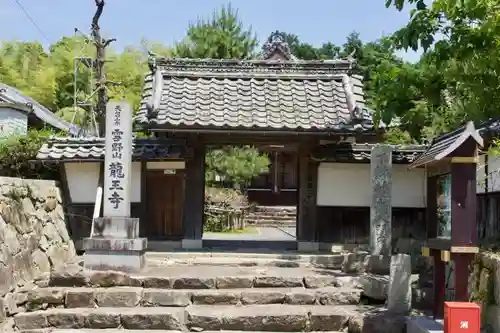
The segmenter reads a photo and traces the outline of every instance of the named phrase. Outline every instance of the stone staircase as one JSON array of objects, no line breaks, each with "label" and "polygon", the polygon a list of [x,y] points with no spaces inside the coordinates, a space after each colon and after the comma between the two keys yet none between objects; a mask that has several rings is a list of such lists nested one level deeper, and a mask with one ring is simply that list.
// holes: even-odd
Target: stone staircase
[{"label": "stone staircase", "polygon": [[296,223],[296,217],[297,213],[296,206],[256,206],[253,211],[248,214],[245,220],[248,225],[259,227],[295,227]]},{"label": "stone staircase", "polygon": [[5,306],[8,317],[8,330],[22,332],[97,332],[132,332],[136,330],[179,331],[258,331],[291,332],[317,331],[359,333],[400,332],[396,330],[389,331],[388,327],[401,327],[401,318],[387,313],[382,306],[362,305],[363,292],[358,275],[345,273],[340,270],[326,269],[305,265],[289,267],[278,267],[271,264],[255,266],[243,266],[229,265],[214,258],[211,266],[194,264],[190,261],[157,256],[148,257],[148,268],[140,274],[131,274],[109,271],[84,271],[80,265],[76,264],[53,271],[50,275],[10,293]]}]

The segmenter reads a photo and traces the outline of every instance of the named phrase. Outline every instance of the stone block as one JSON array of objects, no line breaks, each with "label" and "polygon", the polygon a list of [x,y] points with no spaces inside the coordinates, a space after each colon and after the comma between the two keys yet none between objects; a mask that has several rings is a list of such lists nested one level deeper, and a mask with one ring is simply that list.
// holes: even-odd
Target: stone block
[{"label": "stone block", "polygon": [[304,283],[306,288],[320,288],[330,286],[339,286],[337,277],[332,276],[328,276],[314,275],[312,276],[306,276],[304,279]]},{"label": "stone block", "polygon": [[430,332],[434,333],[443,332],[444,328],[443,324],[436,321],[431,318],[422,316],[411,316],[406,321],[406,333],[423,333]]},{"label": "stone block", "polygon": [[273,287],[277,288],[290,287],[303,287],[303,277],[285,276],[257,276],[254,281],[254,287]]},{"label": "stone block", "polygon": [[182,239],[181,244],[181,248],[184,249],[202,249],[203,247],[203,243],[202,239]]},{"label": "stone block", "polygon": [[94,237],[92,238],[84,238],[82,244],[83,250],[87,251],[88,250],[92,251],[96,250],[111,251],[133,251],[144,252],[147,247],[147,238],[128,238],[124,239],[118,238],[102,238]]},{"label": "stone block", "polygon": [[95,290],[90,288],[85,288],[78,287],[74,288],[70,288],[66,291],[65,300],[65,308],[93,308],[96,306],[95,301]]},{"label": "stone block", "polygon": [[250,277],[240,276],[227,276],[225,277],[217,277],[216,280],[216,287],[219,289],[242,288],[250,288],[252,287],[254,282],[254,278],[249,276]]},{"label": "stone block", "polygon": [[142,288],[136,287],[113,287],[109,288],[101,289],[96,292],[96,302],[99,307],[135,307],[139,305],[141,301],[142,292]]},{"label": "stone block", "polygon": [[363,268],[364,272],[373,274],[386,275],[390,274],[390,267],[391,257],[384,255],[367,255],[364,260],[363,264]]},{"label": "stone block", "polygon": [[387,299],[387,295],[389,282],[389,277],[385,276],[370,274],[364,274],[360,279],[360,283],[361,283],[364,295],[375,300],[385,301]]},{"label": "stone block", "polygon": [[120,314],[122,327],[131,330],[143,330],[147,329],[152,330],[162,330],[185,331],[185,317],[184,308],[178,307],[179,308],[157,307],[152,307],[148,308],[134,308],[124,309]]},{"label": "stone block", "polygon": [[100,217],[94,219],[93,227],[93,231],[92,236],[98,238],[103,238],[132,239],[139,238],[139,218],[123,217]]},{"label": "stone block", "polygon": [[174,306],[183,307],[188,306],[191,302],[191,294],[185,291],[162,289],[144,289],[142,297],[142,302],[143,306],[147,307],[158,306],[163,307]]},{"label": "stone block", "polygon": [[298,242],[298,251],[301,252],[315,252],[319,251],[319,243],[317,242]]},{"label": "stone block", "polygon": [[172,286],[175,289],[214,289],[216,285],[215,278],[203,277],[179,277],[174,279]]},{"label": "stone block", "polygon": [[242,291],[241,296],[241,302],[246,305],[257,304],[277,304],[284,303],[286,296],[286,292],[273,290],[268,291],[266,290],[251,289]]},{"label": "stone block", "polygon": [[66,291],[64,288],[60,288],[54,287],[56,288],[47,287],[49,288],[38,288],[27,292],[27,303],[29,308],[32,308],[38,305],[47,304],[56,306],[64,304],[65,295]]},{"label": "stone block", "polygon": [[132,277],[128,274],[124,272],[118,271],[113,271],[97,271],[89,273],[89,281],[90,285],[98,287],[104,287],[102,288],[121,286],[136,286],[136,287],[140,286],[140,281]]},{"label": "stone block", "polygon": [[192,298],[193,304],[204,305],[226,305],[237,304],[241,301],[242,292],[233,290],[223,290],[216,289],[212,290],[201,290],[193,292]]},{"label": "stone block", "polygon": [[226,306],[191,306],[186,309],[188,316],[188,327],[204,330],[222,330],[243,331],[251,329],[253,331],[298,332],[306,330],[309,320],[308,316],[309,308],[289,305],[275,304],[277,305],[249,305],[244,307]]},{"label": "stone block", "polygon": [[322,288],[316,292],[316,297],[320,304],[327,305],[354,305],[359,304],[362,291],[359,289],[354,289],[342,288],[331,287],[327,288]]},{"label": "stone block", "polygon": [[351,315],[341,307],[336,307],[334,312],[331,307],[325,307],[317,306],[312,309],[310,316],[310,331],[342,331],[348,327],[348,323]]},{"label": "stone block", "polygon": [[139,238],[131,239],[115,239],[93,238],[84,239],[83,246],[85,251],[84,256],[84,268],[91,270],[111,270],[127,272],[140,272],[146,266],[145,252],[147,245],[147,240]]},{"label": "stone block", "polygon": [[316,294],[314,290],[304,290],[296,289],[298,290],[293,290],[286,293],[286,296],[285,301],[287,304],[300,305],[311,305],[316,303]]},{"label": "stone block", "polygon": [[489,306],[481,311],[485,311],[485,315],[483,315],[484,320],[483,325],[487,332],[500,332],[500,308],[499,306],[491,305],[493,306]]},{"label": "stone block", "polygon": [[411,309],[412,292],[411,285],[412,267],[411,256],[406,254],[399,254],[391,256],[390,277],[388,289],[388,310],[393,313],[402,314],[407,314]]},{"label": "stone block", "polygon": [[172,278],[168,277],[155,277],[151,276],[149,277],[143,277],[142,280],[143,286],[146,288],[162,288],[169,289],[173,287],[173,284],[174,280]]},{"label": "stone block", "polygon": [[392,228],[392,147],[385,145],[381,145],[372,148],[370,164],[371,174],[371,183],[372,189],[370,211],[370,243],[372,254],[389,256],[392,252],[392,235],[391,237]]}]

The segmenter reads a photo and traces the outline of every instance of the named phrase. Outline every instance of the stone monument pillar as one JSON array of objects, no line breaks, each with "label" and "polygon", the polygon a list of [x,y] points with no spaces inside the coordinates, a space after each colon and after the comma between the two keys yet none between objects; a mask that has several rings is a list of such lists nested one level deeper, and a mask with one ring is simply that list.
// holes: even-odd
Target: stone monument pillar
[{"label": "stone monument pillar", "polygon": [[119,103],[108,103],[106,111],[105,161],[103,217],[94,219],[91,237],[83,239],[84,259],[84,268],[94,270],[115,270],[129,272],[136,272],[141,270],[145,264],[144,254],[147,247],[147,240],[139,237],[139,219],[130,217],[131,188],[132,138],[132,109],[129,104],[123,102]]},{"label": "stone monument pillar", "polygon": [[411,309],[411,301],[412,297],[411,280],[412,267],[411,262],[411,256],[406,254],[398,254],[391,257],[390,270],[390,276],[387,302],[388,310],[396,314],[408,314]]},{"label": "stone monument pillar", "polygon": [[370,211],[370,244],[372,255],[385,256],[390,256],[392,252],[392,205],[391,201],[392,197],[392,147],[381,145],[373,148],[371,154],[371,181],[372,193]]}]

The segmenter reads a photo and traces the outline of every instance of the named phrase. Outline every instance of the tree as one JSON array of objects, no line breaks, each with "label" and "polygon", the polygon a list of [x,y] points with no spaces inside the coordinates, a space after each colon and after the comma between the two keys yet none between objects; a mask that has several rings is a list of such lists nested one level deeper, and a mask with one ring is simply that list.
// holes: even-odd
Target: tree
[{"label": "tree", "polygon": [[238,11],[233,9],[231,5],[227,5],[214,12],[210,19],[200,19],[194,24],[190,24],[187,33],[187,37],[175,47],[174,54],[179,57],[190,58],[236,59],[246,59],[252,57],[258,42],[256,36],[252,31],[251,27],[245,27],[238,17]]},{"label": "tree", "polygon": [[498,47],[498,42],[500,35],[500,21],[498,1],[492,0],[475,1],[451,0],[435,0],[431,3],[420,0],[387,0],[386,5],[395,7],[401,10],[405,5],[413,6],[410,20],[407,25],[395,33],[393,37],[394,45],[399,48],[416,50],[420,47],[426,51],[424,61],[436,72],[441,73],[442,78],[441,91],[446,100],[435,113],[439,119],[452,119],[453,126],[467,119],[481,120],[500,115],[500,93],[498,88],[500,84],[500,51]]},{"label": "tree", "polygon": [[224,181],[232,182],[237,187],[248,185],[255,176],[268,172],[269,160],[267,155],[259,153],[258,149],[248,146],[242,147],[228,147],[225,149],[217,149],[209,151],[206,157],[206,179],[209,184],[216,182],[218,176],[222,177]]}]

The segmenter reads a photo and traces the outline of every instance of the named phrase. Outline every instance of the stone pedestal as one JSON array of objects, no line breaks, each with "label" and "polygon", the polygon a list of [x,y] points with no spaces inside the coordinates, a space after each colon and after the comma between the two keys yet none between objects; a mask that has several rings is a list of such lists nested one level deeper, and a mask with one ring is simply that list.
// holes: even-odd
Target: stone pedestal
[{"label": "stone pedestal", "polygon": [[182,239],[181,244],[181,248],[184,249],[202,249],[203,247],[203,243],[202,239]]},{"label": "stone pedestal", "polygon": [[147,238],[139,238],[139,218],[110,217],[95,218],[92,237],[83,239],[84,259],[84,268],[92,270],[112,270],[128,272],[140,272],[145,266],[145,252],[147,248]]},{"label": "stone pedestal", "polygon": [[392,188],[392,147],[388,146],[377,146],[372,149],[371,156],[371,178],[372,194],[370,210],[370,243],[372,254],[377,255],[390,256],[392,253]]},{"label": "stone pedestal", "polygon": [[388,291],[388,297],[387,302],[389,311],[398,314],[407,314],[411,309],[412,290],[411,287],[411,256],[404,254],[399,254],[391,256],[390,273],[390,277]]}]

